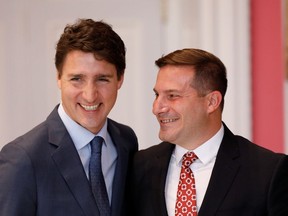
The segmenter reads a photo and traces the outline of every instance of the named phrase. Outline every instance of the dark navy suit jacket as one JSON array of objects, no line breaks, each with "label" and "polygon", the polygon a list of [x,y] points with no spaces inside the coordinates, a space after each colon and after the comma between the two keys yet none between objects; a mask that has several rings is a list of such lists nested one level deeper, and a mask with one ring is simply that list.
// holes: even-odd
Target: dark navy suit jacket
[{"label": "dark navy suit jacket", "polygon": [[[45,121],[24,135],[20,137],[3,147],[0,153],[0,216],[7,216],[99,216],[98,208],[94,199],[83,167],[77,151],[65,127],[58,114],[56,107]],[[123,208],[124,194],[129,161],[132,159],[132,155],[138,150],[138,143],[137,138],[133,130],[127,126],[120,124],[108,118],[108,131],[116,147],[118,156],[113,183],[112,202],[112,216],[126,215]]]},{"label": "dark navy suit jacket", "polygon": [[[202,205],[197,216],[284,216],[288,216],[288,159],[286,155],[282,154],[277,154],[256,145],[242,137],[233,135],[231,131],[224,125],[224,136],[218,152],[214,167]],[[135,156],[129,191],[131,211],[129,215],[134,216],[167,216],[167,212],[165,200],[165,183],[170,159],[175,145],[167,142],[164,142],[145,150],[139,151]]]}]

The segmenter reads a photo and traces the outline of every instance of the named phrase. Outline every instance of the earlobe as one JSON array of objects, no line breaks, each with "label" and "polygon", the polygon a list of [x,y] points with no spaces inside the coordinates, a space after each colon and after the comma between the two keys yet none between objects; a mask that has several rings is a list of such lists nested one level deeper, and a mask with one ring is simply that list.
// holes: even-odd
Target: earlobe
[{"label": "earlobe", "polygon": [[57,84],[59,89],[61,89],[61,79],[57,78]]},{"label": "earlobe", "polygon": [[222,96],[220,92],[218,91],[214,91],[210,93],[209,92],[208,99],[208,109],[209,113],[210,113],[216,110],[220,105],[222,100]]},{"label": "earlobe", "polygon": [[61,77],[59,71],[57,71],[57,74],[56,79],[58,88],[61,89]]}]

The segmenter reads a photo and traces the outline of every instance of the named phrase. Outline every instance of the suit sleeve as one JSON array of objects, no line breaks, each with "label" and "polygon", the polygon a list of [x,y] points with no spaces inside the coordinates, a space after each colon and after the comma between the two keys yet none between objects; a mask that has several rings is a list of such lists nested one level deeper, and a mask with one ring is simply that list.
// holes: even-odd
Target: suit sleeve
[{"label": "suit sleeve", "polygon": [[18,146],[14,144],[5,145],[0,153],[0,215],[11,216],[31,216],[36,215],[36,194],[35,190],[36,186],[31,161],[27,153],[23,149]]},{"label": "suit sleeve", "polygon": [[280,162],[279,164],[280,164],[276,170],[274,178],[273,178],[271,187],[270,192],[270,198],[268,202],[269,216],[287,216],[288,214],[288,156],[284,156]]}]

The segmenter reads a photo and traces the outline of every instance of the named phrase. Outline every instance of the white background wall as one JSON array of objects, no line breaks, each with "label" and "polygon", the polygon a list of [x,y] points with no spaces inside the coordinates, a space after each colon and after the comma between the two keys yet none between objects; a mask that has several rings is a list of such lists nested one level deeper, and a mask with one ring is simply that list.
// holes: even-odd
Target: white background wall
[{"label": "white background wall", "polygon": [[101,19],[111,24],[116,32],[123,38],[127,48],[127,67],[124,84],[120,92],[117,103],[110,115],[113,119],[129,125],[134,128],[138,136],[141,148],[145,148],[159,142],[158,137],[158,124],[151,112],[154,95],[152,90],[157,72],[154,61],[162,55],[174,50],[186,47],[195,47],[205,49],[219,56],[227,67],[229,84],[224,112],[224,122],[236,133],[251,138],[250,80],[249,25],[249,0],[144,0],[76,0],[72,1],[64,0],[44,0],[40,1],[32,0],[0,0],[0,96],[2,102],[0,108],[0,148],[9,141],[24,133],[45,119],[56,104],[60,102],[59,93],[56,84],[56,72],[54,64],[55,45],[66,23],[72,23],[78,18],[91,18],[97,20]]}]

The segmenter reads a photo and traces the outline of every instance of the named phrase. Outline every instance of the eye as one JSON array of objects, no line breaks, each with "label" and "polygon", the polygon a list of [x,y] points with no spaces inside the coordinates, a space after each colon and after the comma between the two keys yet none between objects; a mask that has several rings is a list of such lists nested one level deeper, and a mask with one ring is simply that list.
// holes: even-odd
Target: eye
[{"label": "eye", "polygon": [[102,75],[104,76],[99,76],[97,79],[97,81],[102,82],[110,82],[110,79],[112,79],[108,76],[106,76]]},{"label": "eye", "polygon": [[105,82],[109,82],[109,79],[104,77],[103,78],[99,78],[99,81]]},{"label": "eye", "polygon": [[156,92],[154,92],[155,98],[158,98],[159,94]]},{"label": "eye", "polygon": [[172,100],[178,98],[180,96],[176,94],[170,94],[166,97],[168,97],[168,99]]},{"label": "eye", "polygon": [[69,80],[73,81],[79,81],[81,79],[78,77],[74,77]]}]

